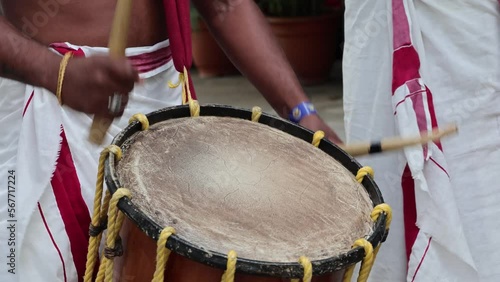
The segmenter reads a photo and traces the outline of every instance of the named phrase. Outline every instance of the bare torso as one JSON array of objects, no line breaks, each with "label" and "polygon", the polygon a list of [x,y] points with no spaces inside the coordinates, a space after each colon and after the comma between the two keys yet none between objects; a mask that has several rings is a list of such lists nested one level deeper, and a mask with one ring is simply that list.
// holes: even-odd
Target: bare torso
[{"label": "bare torso", "polygon": [[[100,46],[107,46],[112,22],[115,10],[116,0],[25,0],[0,0],[3,5],[4,15],[13,25],[35,40],[45,45],[56,42],[69,42],[77,45]],[[168,38],[162,0],[134,0],[129,35],[128,46],[131,47],[152,45]]]}]

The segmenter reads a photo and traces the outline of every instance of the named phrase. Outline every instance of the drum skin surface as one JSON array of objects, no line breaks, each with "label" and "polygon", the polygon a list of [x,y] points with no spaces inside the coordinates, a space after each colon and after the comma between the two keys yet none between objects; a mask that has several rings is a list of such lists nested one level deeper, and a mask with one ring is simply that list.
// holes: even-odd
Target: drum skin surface
[{"label": "drum skin surface", "polygon": [[[373,204],[364,188],[344,166],[322,151],[308,143],[269,126],[242,119],[223,117],[203,116],[172,119],[156,123],[146,131],[136,133],[123,144],[123,157],[117,164],[117,174],[121,185],[132,191],[132,202],[145,214],[160,226],[173,226],[176,230],[176,236],[205,251],[226,254],[231,250],[237,251],[238,258],[267,262],[296,262],[300,256],[307,256],[311,261],[335,257],[350,250],[354,240],[366,237],[372,233],[374,224],[370,217]],[[171,264],[181,264],[180,259],[173,258],[165,273],[176,273]],[[154,262],[155,242],[143,235],[153,247],[151,257]],[[213,269],[219,282],[222,269]],[[175,279],[169,281],[197,281]],[[318,281],[334,281],[327,278]],[[200,267],[211,268],[200,263]],[[130,238],[131,233],[122,235]]]}]

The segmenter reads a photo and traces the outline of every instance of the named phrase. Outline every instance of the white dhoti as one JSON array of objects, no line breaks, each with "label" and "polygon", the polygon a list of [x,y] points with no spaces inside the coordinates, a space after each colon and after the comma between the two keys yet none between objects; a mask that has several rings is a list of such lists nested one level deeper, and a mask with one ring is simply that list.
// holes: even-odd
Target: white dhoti
[{"label": "white dhoti", "polygon": [[[150,47],[130,48],[126,50],[126,55],[138,70],[144,82],[135,86],[123,117],[115,119],[108,132],[103,146],[97,146],[88,142],[88,134],[92,121],[92,116],[75,111],[65,106],[59,106],[56,96],[46,90],[4,79],[0,79],[0,119],[2,126],[0,137],[0,169],[0,176],[4,184],[0,188],[0,197],[5,204],[8,198],[15,199],[15,211],[7,205],[0,205],[0,240],[2,247],[0,281],[82,281],[85,265],[88,241],[88,232],[95,188],[98,158],[101,151],[128,123],[128,119],[135,113],[148,113],[157,109],[181,104],[181,87],[170,88],[167,82],[177,83],[179,76],[173,65],[168,40]],[[51,49],[61,54],[71,51],[80,56],[106,55],[107,49],[65,44],[52,44]],[[10,237],[13,243],[10,247],[15,258],[8,257],[10,253],[4,251]],[[7,187],[7,179],[10,174],[15,175],[15,183]],[[14,226],[11,233],[8,226]]]},{"label": "white dhoti", "polygon": [[387,242],[382,246],[371,275],[371,281],[465,281],[500,281],[500,249],[495,247],[500,243],[500,204],[500,190],[496,177],[500,167],[500,9],[498,0],[437,1],[433,0],[388,0],[374,1],[346,0],[344,71],[344,102],[347,142],[374,140],[396,135],[415,136],[421,131],[456,123],[459,128],[458,134],[423,146],[415,146],[400,152],[360,158],[360,163],[374,167],[376,180],[386,201],[394,208],[394,218]]}]

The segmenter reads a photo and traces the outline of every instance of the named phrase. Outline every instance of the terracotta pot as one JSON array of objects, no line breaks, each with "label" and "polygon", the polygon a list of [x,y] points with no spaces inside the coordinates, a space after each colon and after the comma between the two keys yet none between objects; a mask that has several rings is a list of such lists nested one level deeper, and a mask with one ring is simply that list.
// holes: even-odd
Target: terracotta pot
[{"label": "terracotta pot", "polygon": [[192,29],[192,42],[193,62],[200,76],[204,78],[209,77],[232,75],[239,74],[239,72],[219,46],[209,31],[203,20],[198,19],[198,24]]},{"label": "terracotta pot", "polygon": [[318,84],[328,80],[336,55],[336,50],[338,43],[338,38],[337,33],[342,17],[342,11],[336,11],[323,16],[311,17],[281,18],[268,17],[268,20],[274,33],[278,39],[287,57],[300,80],[305,85]]}]

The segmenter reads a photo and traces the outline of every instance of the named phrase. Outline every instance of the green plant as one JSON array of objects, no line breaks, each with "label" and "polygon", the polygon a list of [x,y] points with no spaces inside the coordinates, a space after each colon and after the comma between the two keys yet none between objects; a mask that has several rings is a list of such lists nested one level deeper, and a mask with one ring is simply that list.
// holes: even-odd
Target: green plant
[{"label": "green plant", "polygon": [[266,16],[277,17],[294,17],[315,16],[320,15],[324,13],[326,8],[326,0],[255,0],[255,1]]}]

